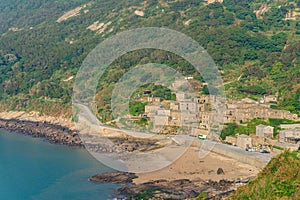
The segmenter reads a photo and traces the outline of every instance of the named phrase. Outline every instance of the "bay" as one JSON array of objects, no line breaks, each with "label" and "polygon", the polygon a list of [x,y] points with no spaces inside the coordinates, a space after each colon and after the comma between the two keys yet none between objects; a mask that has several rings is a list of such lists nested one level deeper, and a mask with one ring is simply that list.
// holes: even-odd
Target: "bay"
[{"label": "bay", "polygon": [[88,178],[93,175],[113,170],[105,166],[92,157],[87,151],[82,148],[69,147],[60,145],[51,144],[37,138],[33,138],[26,136],[8,132],[0,129],[0,199],[6,200],[61,200],[69,200],[110,199],[114,189],[120,185],[108,184],[100,184],[89,182]]}]

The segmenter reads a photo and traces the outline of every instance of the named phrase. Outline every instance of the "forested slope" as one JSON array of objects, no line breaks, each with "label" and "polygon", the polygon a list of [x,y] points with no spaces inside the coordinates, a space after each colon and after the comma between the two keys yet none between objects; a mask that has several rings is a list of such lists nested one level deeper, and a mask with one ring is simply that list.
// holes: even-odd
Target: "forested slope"
[{"label": "forested slope", "polygon": [[[87,0],[60,1],[31,1],[8,1],[0,0],[0,72],[0,109],[11,109],[36,110],[47,112],[57,112],[53,109],[45,110],[46,107],[65,108],[65,112],[70,112],[70,102],[74,78],[85,57],[95,46],[106,38],[121,31],[142,27],[165,27],[185,33],[200,43],[210,54],[221,71],[229,99],[235,99],[248,96],[255,99],[265,94],[277,94],[280,98],[277,108],[286,109],[297,113],[300,109],[299,101],[300,93],[299,87],[300,71],[299,54],[300,50],[300,25],[298,13],[300,6],[300,1],[225,0],[221,3],[206,4],[198,0],[162,0],[154,1],[126,0],[118,1],[96,0],[92,2]],[[110,116],[110,95],[115,82],[127,71],[135,65],[153,62],[166,64],[185,74],[201,78],[189,64],[181,58],[171,53],[148,49],[129,53],[115,61],[101,80],[97,98],[100,115],[105,116]],[[69,11],[77,8],[74,14],[63,20],[57,20]]]}]

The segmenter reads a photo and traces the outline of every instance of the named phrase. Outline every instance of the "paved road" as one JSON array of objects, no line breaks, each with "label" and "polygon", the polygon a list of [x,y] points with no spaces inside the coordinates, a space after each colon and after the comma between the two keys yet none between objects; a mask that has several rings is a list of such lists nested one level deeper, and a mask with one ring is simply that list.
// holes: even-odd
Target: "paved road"
[{"label": "paved road", "polygon": [[[237,147],[209,140],[199,141],[201,148],[198,150],[212,151],[235,159],[244,157],[245,158],[249,158],[253,160],[255,159],[263,163],[267,163],[271,160],[272,156],[271,154],[264,154],[256,152],[249,152]],[[89,108],[81,104],[75,104],[75,106],[81,110],[80,115],[87,119],[90,122],[95,125],[98,125],[102,127],[108,128],[112,130],[120,131],[120,129],[114,128],[103,124],[99,122],[99,121],[95,116],[90,110]],[[194,137],[186,135],[180,135],[178,136],[160,136],[161,139],[170,139],[175,142],[178,146],[185,147],[189,145],[194,141],[198,141],[198,139]],[[158,135],[156,134],[144,133],[127,130],[122,131],[131,136],[139,138],[144,138],[157,137]]]}]

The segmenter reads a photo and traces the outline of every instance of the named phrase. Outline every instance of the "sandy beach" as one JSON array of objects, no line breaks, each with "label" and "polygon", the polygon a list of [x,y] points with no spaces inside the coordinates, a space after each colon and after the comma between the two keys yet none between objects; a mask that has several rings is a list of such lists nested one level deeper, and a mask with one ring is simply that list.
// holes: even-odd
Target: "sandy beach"
[{"label": "sandy beach", "polygon": [[[163,179],[168,180],[184,179],[197,180],[209,180],[218,181],[222,179],[235,180],[239,178],[243,179],[256,176],[259,172],[260,169],[250,165],[239,162],[233,159],[222,156],[215,153],[210,152],[207,156],[203,158],[199,158],[198,150],[197,147],[190,147],[185,153],[184,155],[177,160],[172,164],[160,170],[149,173],[145,173],[137,174],[138,178],[134,179],[134,183],[139,184],[144,182]],[[224,174],[217,175],[217,173],[218,168],[223,168]]]}]

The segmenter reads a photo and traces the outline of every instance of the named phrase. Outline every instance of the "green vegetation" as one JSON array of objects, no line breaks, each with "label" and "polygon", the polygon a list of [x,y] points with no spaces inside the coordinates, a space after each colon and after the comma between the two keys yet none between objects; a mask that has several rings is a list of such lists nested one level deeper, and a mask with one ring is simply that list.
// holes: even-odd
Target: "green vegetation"
[{"label": "green vegetation", "polygon": [[239,188],[229,199],[234,199],[238,200],[247,199],[264,199],[268,200],[279,199],[289,199],[293,200],[296,199],[300,199],[300,161],[297,155],[300,152],[292,152],[286,151],[278,156],[272,159],[259,175],[258,178],[252,181],[247,185]]},{"label": "green vegetation", "polygon": [[143,112],[144,114],[145,109],[145,105],[147,105],[143,103],[138,101],[133,101],[135,102],[130,102],[129,107],[129,111],[131,115],[136,116],[140,116]]},{"label": "green vegetation", "polygon": [[141,192],[133,197],[136,199],[146,199],[153,198],[155,195],[155,193],[160,192],[168,194],[170,194],[169,192],[165,191],[160,188],[150,188],[148,189],[144,189],[141,191],[139,191]]},{"label": "green vegetation", "polygon": [[256,118],[258,119],[254,119],[249,122],[244,122],[248,125],[244,126],[240,125],[240,126],[235,123],[230,123],[225,125],[227,126],[222,130],[220,137],[224,140],[226,137],[227,136],[234,136],[237,134],[245,134],[247,135],[256,133],[256,126],[260,125],[260,124],[274,127],[274,137],[276,137],[279,133],[281,124],[293,124],[298,123],[293,121],[285,119],[275,119],[271,118],[267,120]]},{"label": "green vegetation", "polygon": [[207,198],[207,194],[208,193],[202,192],[196,197],[196,200],[203,200]]},{"label": "green vegetation", "polygon": [[284,148],[279,146],[275,146],[277,145],[273,146],[273,148],[280,150],[284,150]]},{"label": "green vegetation", "polygon": [[[206,5],[198,1],[185,0],[181,1],[163,1],[167,6],[157,1],[150,1],[136,0],[113,1],[97,0],[83,10],[78,15],[60,23],[55,21],[67,11],[91,1],[88,0],[58,1],[51,0],[47,1],[8,1],[0,0],[0,66],[0,103],[4,109],[14,109],[6,103],[18,98],[20,105],[14,106],[28,111],[33,110],[39,110],[40,103],[32,107],[19,101],[34,102],[42,99],[51,100],[53,107],[66,107],[71,106],[70,102],[74,80],[68,78],[75,76],[84,59],[95,46],[106,38],[123,30],[128,30],[141,27],[165,27],[179,31],[193,38],[205,48],[215,61],[217,65],[222,72],[227,91],[228,97],[233,99],[245,97],[258,98],[265,94],[279,94],[280,99],[276,108],[289,110],[295,113],[299,113],[299,101],[300,67],[299,54],[300,46],[299,37],[300,25],[299,20],[284,20],[285,15],[290,11],[299,12],[299,1],[290,1],[226,0],[222,3],[217,3]],[[114,61],[100,81],[96,101],[99,110],[98,115],[101,120],[107,121],[112,119],[110,107],[110,97],[115,84],[122,75],[138,64],[159,63],[172,67],[184,75],[191,75],[202,81],[201,77],[190,64],[180,57],[171,53],[158,50],[147,49],[131,52]],[[106,23],[112,22],[102,34],[86,29],[95,21]],[[175,99],[170,93],[157,88],[156,95],[166,99]],[[259,16],[255,15],[254,11],[259,9],[263,3],[270,7],[269,11]],[[146,13],[144,17],[136,16],[133,11],[138,8]],[[209,92],[204,88],[204,94]]]}]

